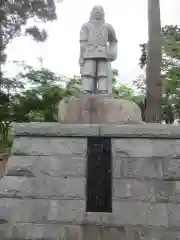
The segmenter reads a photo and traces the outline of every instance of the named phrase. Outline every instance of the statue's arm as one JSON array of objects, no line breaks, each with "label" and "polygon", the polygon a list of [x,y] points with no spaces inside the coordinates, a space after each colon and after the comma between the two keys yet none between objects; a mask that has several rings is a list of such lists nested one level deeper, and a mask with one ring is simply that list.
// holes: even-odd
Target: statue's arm
[{"label": "statue's arm", "polygon": [[88,32],[87,25],[85,24],[81,27],[80,36],[80,52],[79,63],[81,67],[84,63],[84,55],[86,50],[86,46],[88,38]]},{"label": "statue's arm", "polygon": [[108,36],[109,46],[109,50],[111,61],[112,61],[116,60],[117,56],[117,42],[118,42],[114,28],[113,29],[112,25],[108,25]]}]

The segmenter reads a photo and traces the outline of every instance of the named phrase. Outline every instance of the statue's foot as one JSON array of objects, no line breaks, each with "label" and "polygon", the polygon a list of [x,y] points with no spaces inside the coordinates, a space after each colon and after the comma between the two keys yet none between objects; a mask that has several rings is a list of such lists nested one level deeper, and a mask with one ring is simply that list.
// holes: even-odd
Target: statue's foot
[{"label": "statue's foot", "polygon": [[108,94],[108,90],[101,90],[103,91],[99,90],[98,93],[101,94]]},{"label": "statue's foot", "polygon": [[91,91],[87,90],[85,90],[84,89],[83,94],[108,94],[108,90],[104,90],[100,91],[102,90]]},{"label": "statue's foot", "polygon": [[83,93],[86,94],[92,94],[92,92],[87,90],[84,90]]}]

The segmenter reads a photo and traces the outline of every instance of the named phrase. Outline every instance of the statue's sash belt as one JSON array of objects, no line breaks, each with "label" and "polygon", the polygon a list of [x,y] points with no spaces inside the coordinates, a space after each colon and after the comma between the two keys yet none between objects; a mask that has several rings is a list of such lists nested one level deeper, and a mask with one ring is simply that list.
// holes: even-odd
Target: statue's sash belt
[{"label": "statue's sash belt", "polygon": [[108,53],[108,48],[107,46],[103,46],[94,45],[90,46],[87,46],[84,58],[86,59],[86,58],[90,59],[88,58],[103,58],[108,59],[109,54]]}]

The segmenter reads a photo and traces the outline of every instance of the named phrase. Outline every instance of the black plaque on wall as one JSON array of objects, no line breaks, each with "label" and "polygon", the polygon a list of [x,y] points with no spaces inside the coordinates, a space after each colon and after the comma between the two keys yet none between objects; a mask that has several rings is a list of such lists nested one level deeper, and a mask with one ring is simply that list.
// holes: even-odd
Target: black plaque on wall
[{"label": "black plaque on wall", "polygon": [[106,137],[105,138],[101,137],[89,137],[87,143],[87,157],[86,188],[86,212],[112,212],[112,168],[111,145],[111,139]]}]

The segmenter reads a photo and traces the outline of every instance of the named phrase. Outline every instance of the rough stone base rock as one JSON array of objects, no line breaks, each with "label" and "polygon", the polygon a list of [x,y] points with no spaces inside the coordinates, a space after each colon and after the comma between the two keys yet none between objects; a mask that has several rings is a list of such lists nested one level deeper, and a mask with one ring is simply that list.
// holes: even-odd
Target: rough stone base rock
[{"label": "rough stone base rock", "polygon": [[67,102],[61,101],[59,105],[58,112],[58,121],[62,123],[73,124],[113,124],[130,123],[128,124],[137,123],[142,123],[141,112],[138,106],[133,102],[126,100],[114,98],[105,94],[94,95],[90,94],[87,94],[71,99]]}]

